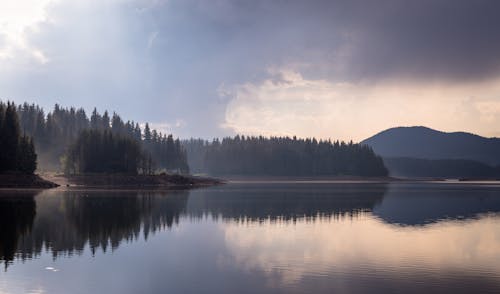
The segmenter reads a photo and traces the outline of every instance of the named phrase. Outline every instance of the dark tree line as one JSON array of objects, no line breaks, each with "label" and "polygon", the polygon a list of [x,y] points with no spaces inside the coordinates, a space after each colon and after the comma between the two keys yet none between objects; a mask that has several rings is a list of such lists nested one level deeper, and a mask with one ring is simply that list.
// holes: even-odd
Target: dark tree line
[{"label": "dark tree line", "polygon": [[16,107],[13,103],[8,102],[7,104],[0,102],[0,173],[13,172],[27,174],[33,174],[37,166],[37,156],[32,138],[28,136],[20,129]]},{"label": "dark tree line", "polygon": [[178,138],[174,140],[173,136],[171,134],[167,135],[159,133],[155,130],[151,130],[147,122],[144,129],[144,136],[143,145],[152,157],[153,163],[167,170],[176,170],[181,173],[189,173],[187,154],[184,148],[181,144]]},{"label": "dark tree line", "polygon": [[182,147],[178,139],[174,139],[172,135],[168,135],[152,130],[147,123],[143,131],[137,122],[131,121],[124,122],[116,112],[111,117],[107,111],[100,115],[95,108],[89,118],[83,108],[63,108],[56,104],[53,110],[46,114],[42,108],[36,105],[25,103],[17,107],[21,129],[27,134],[32,136],[36,145],[41,168],[51,170],[59,170],[61,166],[61,160],[74,142],[78,140],[81,133],[86,130],[97,130],[103,133],[112,133],[114,138],[132,139],[136,141],[142,149],[151,160],[151,169],[175,171],[185,173],[189,172],[186,153]]},{"label": "dark tree line", "polygon": [[148,174],[152,172],[151,157],[144,154],[141,149],[140,143],[132,138],[113,133],[112,131],[104,130],[91,129],[82,131],[76,141],[69,147],[63,160],[64,169],[66,173],[73,174],[98,173],[119,173],[136,174],[139,170]]},{"label": "dark tree line", "polygon": [[[17,108],[21,132],[33,137],[37,150],[39,162],[43,169],[60,170],[62,160],[66,171],[78,173],[89,172],[119,172],[128,173],[139,172],[149,173],[156,170],[176,171],[186,173],[191,169],[198,173],[207,173],[217,175],[229,174],[250,175],[302,175],[306,176],[325,175],[342,175],[383,176],[388,174],[381,158],[375,155],[370,147],[358,144],[310,139],[301,139],[285,137],[253,137],[237,136],[232,138],[216,139],[211,142],[193,139],[182,143],[171,135],[164,134],[152,129],[147,123],[143,129],[134,121],[124,121],[115,112],[111,115],[106,111],[101,115],[95,108],[89,118],[83,109],[65,108],[56,105],[52,111],[46,114],[39,106],[25,103]],[[101,141],[99,147],[92,147],[91,138]],[[138,153],[132,141],[137,142],[140,148]],[[29,142],[29,137],[24,137],[20,142]],[[104,156],[111,154],[112,150],[118,153],[113,156]],[[118,159],[127,161],[118,164]],[[96,161],[92,163],[85,162],[89,160]],[[23,146],[29,149],[29,144]],[[85,144],[78,147],[78,143]]]},{"label": "dark tree line", "polygon": [[192,168],[195,172],[203,172],[218,175],[281,175],[288,176],[292,175],[301,176],[338,175],[375,176],[386,176],[388,172],[381,157],[377,156],[369,146],[358,144],[337,141],[309,139],[301,139],[285,137],[247,137],[238,135],[232,138],[228,137],[221,140],[216,139],[209,143],[203,140],[191,140],[183,142],[191,160]]},{"label": "dark tree line", "polygon": [[390,171],[391,175],[401,177],[425,177],[448,178],[483,178],[500,178],[500,165],[492,166],[478,161],[459,159],[447,159],[433,160],[416,158],[394,157],[385,157],[384,162]]}]

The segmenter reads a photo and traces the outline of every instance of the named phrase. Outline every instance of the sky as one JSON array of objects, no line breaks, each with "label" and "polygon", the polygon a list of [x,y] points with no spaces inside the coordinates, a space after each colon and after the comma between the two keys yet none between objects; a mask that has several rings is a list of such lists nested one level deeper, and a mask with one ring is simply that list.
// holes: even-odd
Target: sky
[{"label": "sky", "polygon": [[120,0],[2,0],[0,4],[0,99],[36,103],[49,110],[55,105],[84,107],[89,113],[92,109],[116,111],[125,119],[151,123],[155,127],[182,137],[198,137],[209,138],[236,134],[291,135],[359,141],[390,127],[422,125],[445,131],[467,131],[490,137],[500,135],[500,2],[492,0],[379,0]]}]

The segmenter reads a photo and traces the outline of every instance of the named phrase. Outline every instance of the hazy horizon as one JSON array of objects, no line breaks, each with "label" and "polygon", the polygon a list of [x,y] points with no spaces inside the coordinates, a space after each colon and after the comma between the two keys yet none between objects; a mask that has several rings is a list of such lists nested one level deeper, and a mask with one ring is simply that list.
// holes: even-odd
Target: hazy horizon
[{"label": "hazy horizon", "polygon": [[89,114],[92,109],[115,111],[125,119],[151,123],[156,128],[184,138],[195,137],[209,138],[237,134],[283,135],[360,141],[388,128],[400,126],[425,126],[442,131],[465,131],[488,137],[500,137],[500,50],[500,18],[496,16],[500,3],[488,1],[428,1],[412,2],[388,0],[375,3],[371,1],[292,1],[285,3],[278,1],[119,0],[103,1],[26,0],[22,1],[1,1],[0,10],[0,99],[35,103],[50,111],[56,102],[65,107],[83,107]]},{"label": "hazy horizon", "polygon": [[0,293],[261,293],[500,293],[500,1],[478,0],[0,0],[0,265]]}]

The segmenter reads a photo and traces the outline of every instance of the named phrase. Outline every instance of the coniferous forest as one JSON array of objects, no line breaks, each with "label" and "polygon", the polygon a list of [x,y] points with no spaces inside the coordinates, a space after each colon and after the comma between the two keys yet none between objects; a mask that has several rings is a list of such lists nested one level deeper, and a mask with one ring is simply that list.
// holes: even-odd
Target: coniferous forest
[{"label": "coniferous forest", "polygon": [[150,156],[141,151],[140,143],[132,138],[116,134],[108,130],[103,131],[94,129],[82,131],[76,140],[69,148],[62,160],[64,168],[66,174],[110,173],[119,173],[136,174],[140,169],[144,174],[152,174],[152,161]]},{"label": "coniferous forest", "polygon": [[302,176],[351,175],[362,176],[387,176],[388,172],[381,157],[377,156],[369,146],[358,144],[337,141],[309,139],[301,139],[285,137],[247,137],[238,135],[220,140],[216,139],[211,142],[199,139],[194,139],[183,141],[192,171],[217,175],[269,175]]},{"label": "coniferous forest", "polygon": [[[142,130],[137,122],[131,121],[124,122],[118,114],[114,113],[110,116],[107,110],[101,115],[95,108],[89,118],[84,109],[64,108],[56,104],[53,110],[46,114],[42,108],[36,105],[24,103],[16,108],[19,118],[20,129],[25,133],[33,138],[39,160],[39,167],[43,170],[55,171],[60,170],[73,173],[106,172],[133,173],[141,172],[146,173],[163,170],[188,173],[187,156],[180,143],[179,139],[174,139],[172,135],[166,135],[150,128],[147,122]],[[126,162],[116,163],[122,160]]]},{"label": "coniferous forest", "polygon": [[1,171],[17,171],[31,173],[36,169],[37,153],[39,164],[42,170],[63,171],[70,174],[103,173],[151,174],[162,170],[188,173],[190,169],[194,172],[216,175],[267,175],[300,176],[352,175],[361,176],[386,176],[388,172],[381,158],[375,154],[371,148],[365,145],[337,141],[280,137],[261,137],[238,136],[215,139],[211,142],[200,139],[190,139],[182,142],[171,135],[163,134],[153,129],[146,123],[143,129],[134,121],[123,121],[116,112],[111,115],[106,111],[101,115],[95,108],[89,118],[83,109],[64,108],[56,104],[53,110],[46,114],[42,108],[36,105],[25,103],[17,107],[12,103],[1,105],[2,137]]},{"label": "coniferous forest", "polygon": [[6,104],[0,102],[0,173],[12,173],[33,174],[37,166],[37,156],[32,138],[21,132],[15,105],[10,102]]}]

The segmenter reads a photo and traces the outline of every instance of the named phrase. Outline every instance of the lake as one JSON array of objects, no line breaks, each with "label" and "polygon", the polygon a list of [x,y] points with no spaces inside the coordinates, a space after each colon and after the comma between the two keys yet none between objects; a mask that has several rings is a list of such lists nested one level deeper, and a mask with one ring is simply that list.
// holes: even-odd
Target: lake
[{"label": "lake", "polygon": [[428,182],[406,183],[337,183],[319,181],[315,182],[244,182],[188,191],[95,191],[85,190],[1,191],[0,202],[0,293],[423,293],[500,293],[500,185],[493,183]]}]

